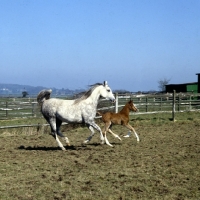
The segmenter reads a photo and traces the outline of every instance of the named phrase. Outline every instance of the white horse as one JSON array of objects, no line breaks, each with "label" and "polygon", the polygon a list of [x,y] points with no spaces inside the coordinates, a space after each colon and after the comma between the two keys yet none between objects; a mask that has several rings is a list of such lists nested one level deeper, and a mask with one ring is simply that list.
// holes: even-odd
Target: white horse
[{"label": "white horse", "polygon": [[97,106],[99,98],[103,97],[110,100],[114,102],[115,98],[111,90],[106,81],[102,84],[98,83],[91,86],[91,88],[80,98],[73,100],[63,100],[54,98],[50,98],[50,93],[51,95],[52,90],[43,90],[38,94],[37,99],[38,102],[41,106],[41,111],[44,117],[50,125],[51,127],[52,136],[55,138],[59,146],[63,151],[65,148],[59,139],[57,135],[64,137],[65,140],[68,146],[70,145],[68,138],[63,135],[60,131],[60,127],[63,121],[69,123],[85,123],[91,131],[91,135],[83,143],[88,143],[92,138],[94,134],[94,128],[100,132],[100,137],[102,144],[106,142],[107,145],[112,146],[109,142],[106,136],[102,134],[100,127],[93,121],[96,115]]}]

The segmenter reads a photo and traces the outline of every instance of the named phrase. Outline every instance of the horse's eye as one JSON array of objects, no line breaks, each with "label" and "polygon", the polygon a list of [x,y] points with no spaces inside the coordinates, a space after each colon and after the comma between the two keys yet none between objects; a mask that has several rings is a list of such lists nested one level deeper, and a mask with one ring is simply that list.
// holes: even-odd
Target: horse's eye
[{"label": "horse's eye", "polygon": [[107,92],[110,92],[110,89],[108,89]]}]

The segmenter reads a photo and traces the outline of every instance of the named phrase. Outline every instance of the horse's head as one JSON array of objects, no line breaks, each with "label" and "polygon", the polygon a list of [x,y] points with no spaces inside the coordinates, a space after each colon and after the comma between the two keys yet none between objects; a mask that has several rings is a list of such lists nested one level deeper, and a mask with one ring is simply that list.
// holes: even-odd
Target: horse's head
[{"label": "horse's head", "polygon": [[128,103],[128,106],[131,111],[135,112],[139,111],[138,110],[133,103],[133,101],[131,99]]},{"label": "horse's head", "polygon": [[105,98],[113,102],[115,102],[115,98],[110,87],[108,86],[107,81],[104,81],[103,85],[101,86],[103,86],[101,90],[100,91],[100,95]]}]

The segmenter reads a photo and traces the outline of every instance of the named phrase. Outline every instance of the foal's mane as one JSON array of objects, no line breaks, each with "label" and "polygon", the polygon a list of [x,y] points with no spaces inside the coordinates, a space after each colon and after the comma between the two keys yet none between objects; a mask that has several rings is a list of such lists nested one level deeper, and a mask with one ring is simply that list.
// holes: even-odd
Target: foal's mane
[{"label": "foal's mane", "polygon": [[102,83],[95,83],[97,84],[89,85],[91,88],[80,97],[81,98],[76,99],[74,103],[77,104],[75,103],[79,103],[79,102],[88,98],[96,88],[97,87],[103,85]]}]

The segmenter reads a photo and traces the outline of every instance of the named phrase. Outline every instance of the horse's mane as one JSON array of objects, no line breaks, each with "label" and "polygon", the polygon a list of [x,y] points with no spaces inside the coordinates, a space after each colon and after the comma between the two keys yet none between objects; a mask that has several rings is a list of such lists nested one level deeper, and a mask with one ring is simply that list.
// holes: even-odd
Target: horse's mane
[{"label": "horse's mane", "polygon": [[97,87],[104,84],[100,83],[97,83],[95,84],[89,85],[91,88],[83,94],[80,98],[76,99],[74,103],[77,104],[75,103],[79,103],[79,102],[88,98],[96,88]]}]

